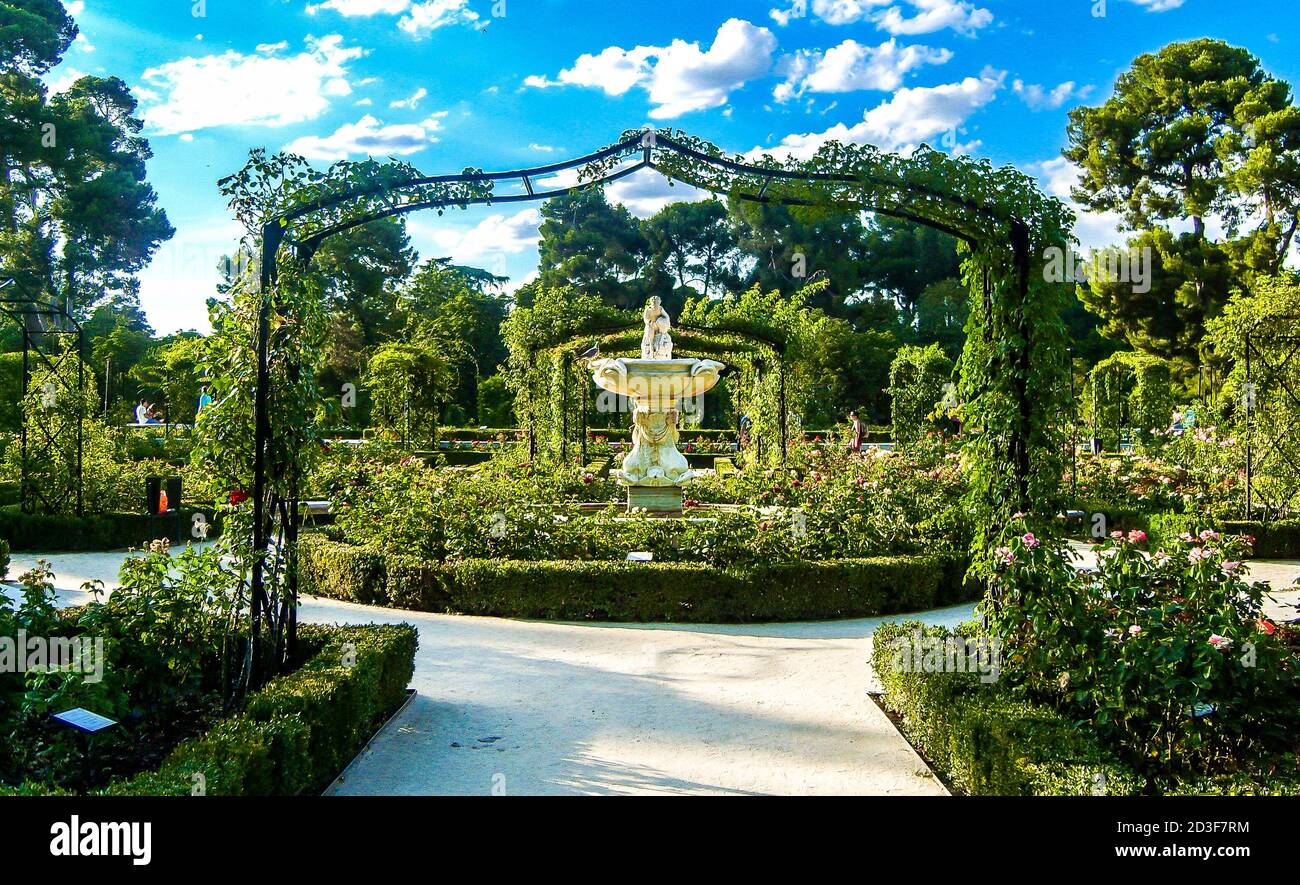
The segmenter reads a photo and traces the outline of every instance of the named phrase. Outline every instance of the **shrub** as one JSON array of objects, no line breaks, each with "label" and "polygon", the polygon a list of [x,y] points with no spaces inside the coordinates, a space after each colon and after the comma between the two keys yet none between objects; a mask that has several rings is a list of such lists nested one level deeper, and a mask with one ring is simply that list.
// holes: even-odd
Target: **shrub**
[{"label": "shrub", "polygon": [[299,639],[310,655],[296,671],[275,679],[249,698],[243,713],[225,720],[202,736],[179,745],[157,770],[112,785],[102,792],[111,795],[191,795],[200,783],[206,795],[290,795],[321,790],[333,780],[371,734],[400,705],[413,672],[419,634],[411,625],[375,625],[356,627],[301,626]]},{"label": "shrub", "polygon": [[11,560],[10,555],[10,546],[7,541],[0,539],[0,579],[7,578],[8,568]]},{"label": "shrub", "polygon": [[300,541],[300,585],[304,593],[417,610],[483,615],[583,620],[738,622],[856,617],[925,609],[975,598],[979,588],[965,582],[966,560],[958,556],[905,556],[762,564],[740,569],[724,569],[696,563],[638,563],[599,561],[524,561],[473,559],[439,562],[348,545],[309,535]]},{"label": "shrub", "polygon": [[1300,725],[1300,695],[1295,654],[1283,643],[1280,630],[1261,616],[1265,585],[1244,583],[1243,545],[1207,529],[1147,558],[1136,547],[1146,537],[1138,532],[1109,542],[1099,551],[1096,572],[1078,572],[1064,547],[1041,543],[1030,533],[997,551],[997,633],[1015,652],[1015,671],[1029,698],[1050,702],[1071,718],[1091,721],[1098,736],[1121,753],[1153,785],[1213,770],[1229,770],[1254,757],[1295,751],[1295,728]]},{"label": "shrub", "polygon": [[133,513],[88,514],[82,517],[69,514],[26,514],[16,507],[0,507],[0,539],[5,539],[13,550],[70,551],[92,550],[99,551],[146,546],[149,542],[165,538],[177,543],[193,540],[193,515],[202,513],[208,526],[208,539],[216,538],[220,532],[220,523],[213,509],[183,507],[178,513],[156,516]]},{"label": "shrub", "polygon": [[924,672],[907,665],[897,646],[917,633],[940,640],[960,634],[914,622],[884,624],[874,633],[872,667],[883,685],[883,703],[900,717],[905,734],[957,788],[974,795],[1077,795],[1103,791],[1118,795],[1136,793],[1141,781],[1087,734],[1075,729],[1067,719],[1048,708],[1038,707],[1015,699],[1003,684],[981,682],[974,673]]}]

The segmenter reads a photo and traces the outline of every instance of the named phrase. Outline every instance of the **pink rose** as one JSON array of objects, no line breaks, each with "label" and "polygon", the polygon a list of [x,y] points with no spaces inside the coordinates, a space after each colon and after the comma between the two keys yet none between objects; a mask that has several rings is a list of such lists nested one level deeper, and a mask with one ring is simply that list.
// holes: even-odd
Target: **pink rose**
[{"label": "pink rose", "polygon": [[1228,649],[1232,644],[1232,640],[1217,634],[1214,634],[1209,637],[1208,642],[1217,649],[1222,650]]},{"label": "pink rose", "polygon": [[1041,543],[1034,535],[1033,533],[1026,533],[1021,539],[1025,546],[1031,549],[1039,547]]},{"label": "pink rose", "polygon": [[1140,543],[1147,540],[1147,535],[1144,531],[1138,530],[1128,532],[1127,540],[1131,543]]}]

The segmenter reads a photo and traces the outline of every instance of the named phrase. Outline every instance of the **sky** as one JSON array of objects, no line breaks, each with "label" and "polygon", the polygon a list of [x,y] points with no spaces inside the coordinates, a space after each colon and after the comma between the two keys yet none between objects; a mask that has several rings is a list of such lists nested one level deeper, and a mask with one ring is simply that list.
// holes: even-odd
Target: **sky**
[{"label": "sky", "polygon": [[[208,328],[205,299],[215,292],[217,262],[243,235],[217,190],[216,180],[241,168],[251,148],[294,151],[323,166],[340,159],[398,157],[428,174],[535,166],[575,157],[615,141],[624,130],[649,126],[679,128],[736,153],[767,152],[809,157],[826,140],[854,141],[905,152],[922,143],[1011,165],[1039,179],[1047,191],[1067,200],[1076,171],[1061,157],[1069,109],[1103,103],[1134,57],[1175,41],[1211,36],[1251,49],[1273,76],[1300,83],[1300,29],[1291,0],[776,0],[171,0],[64,0],[82,34],[45,82],[57,91],[84,74],[119,76],[132,87],[154,153],[147,172],[177,233],[141,275],[141,303],[157,333]],[[448,257],[510,277],[515,288],[536,274],[539,203],[408,215],[408,231],[421,257]],[[645,170],[608,188],[609,197],[644,218],[673,200],[700,196]],[[1084,247],[1123,242],[1112,216],[1081,214],[1076,233]]]}]

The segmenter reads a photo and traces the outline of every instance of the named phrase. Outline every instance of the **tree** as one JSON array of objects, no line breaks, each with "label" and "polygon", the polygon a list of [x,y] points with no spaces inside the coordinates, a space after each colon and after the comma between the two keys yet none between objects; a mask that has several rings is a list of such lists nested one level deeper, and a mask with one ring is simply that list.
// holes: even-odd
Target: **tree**
[{"label": "tree", "polygon": [[404,220],[400,218],[385,218],[355,227],[326,239],[317,256],[318,266],[327,279],[331,304],[357,331],[366,347],[371,347],[400,331],[405,321],[398,309],[399,289],[415,268],[416,254],[411,247]]},{"label": "tree", "polygon": [[960,259],[957,252],[957,241],[949,235],[928,226],[884,215],[875,215],[866,230],[863,241],[864,283],[873,290],[890,294],[905,311],[915,312],[925,289],[943,280],[960,281]]},{"label": "tree", "polygon": [[15,292],[41,302],[63,304],[83,318],[105,294],[135,292],[134,275],[148,263],[159,244],[174,234],[146,178],[145,163],[152,155],[128,87],[118,78],[82,77],[65,91],[48,98],[37,76],[55,66],[77,32],[62,5],[54,0],[0,1],[0,141],[0,272],[15,279]]},{"label": "tree", "polygon": [[1118,78],[1113,96],[1099,108],[1078,108],[1070,112],[1066,157],[1081,166],[1084,174],[1073,196],[1091,209],[1120,212],[1132,230],[1145,230],[1180,219],[1190,219],[1194,236],[1204,238],[1206,216],[1216,212],[1239,226],[1257,209],[1264,215],[1259,230],[1270,243],[1275,267],[1285,256],[1295,230],[1300,201],[1300,113],[1291,104],[1290,86],[1267,75],[1250,51],[1206,38],[1168,45],[1155,54],[1142,55]]},{"label": "tree", "polygon": [[456,363],[456,384],[448,402],[457,406],[462,416],[473,416],[476,421],[482,422],[479,388],[481,379],[493,375],[508,356],[499,328],[508,314],[506,298],[477,287],[485,272],[476,269],[450,266],[440,259],[425,263],[401,292],[401,307],[407,318],[407,334],[416,338],[430,338],[438,341],[443,352]]},{"label": "tree", "polygon": [[1129,241],[1127,254],[1150,256],[1150,279],[1137,286],[1132,280],[1110,279],[1098,274],[1078,290],[1084,305],[1103,320],[1102,332],[1108,337],[1128,343],[1133,348],[1173,362],[1180,375],[1193,371],[1201,362],[1201,344],[1206,322],[1219,314],[1237,283],[1229,255],[1222,247],[1190,233],[1176,237],[1165,229],[1154,229]]},{"label": "tree", "polygon": [[[1092,210],[1120,212],[1127,227],[1140,233],[1129,249],[1151,249],[1154,292],[1138,292],[1129,282],[1094,278],[1082,295],[1085,305],[1105,320],[1104,333],[1155,355],[1175,360],[1183,372],[1196,365],[1205,322],[1221,310],[1233,288],[1256,274],[1275,274],[1289,254],[1300,215],[1300,111],[1292,105],[1290,86],[1267,75],[1251,52],[1217,40],[1201,39],[1168,45],[1156,53],[1141,55],[1118,80],[1112,97],[1101,106],[1071,111],[1066,156],[1084,170],[1073,197]],[[1228,242],[1211,243],[1206,234],[1206,217],[1223,219],[1229,234]],[[1188,221],[1192,232],[1175,237],[1171,225]]]},{"label": "tree", "polygon": [[203,341],[199,334],[190,332],[178,335],[154,346],[130,372],[131,379],[138,385],[142,393],[160,398],[167,404],[169,420],[174,423],[193,424],[195,419],[199,397],[203,387],[200,365],[202,358]]},{"label": "tree", "polygon": [[[738,267],[740,255],[725,204],[715,200],[697,202],[680,202],[669,204],[641,224],[654,267],[675,280],[676,288],[714,298],[739,285]],[[665,301],[670,313],[675,309]]]},{"label": "tree", "polygon": [[543,205],[539,247],[539,280],[544,287],[555,289],[572,285],[576,290],[600,296],[607,305],[629,310],[643,303],[649,291],[671,290],[671,283],[659,286],[649,262],[650,250],[639,224],[624,206],[611,206],[602,189],[590,188],[550,199]]}]

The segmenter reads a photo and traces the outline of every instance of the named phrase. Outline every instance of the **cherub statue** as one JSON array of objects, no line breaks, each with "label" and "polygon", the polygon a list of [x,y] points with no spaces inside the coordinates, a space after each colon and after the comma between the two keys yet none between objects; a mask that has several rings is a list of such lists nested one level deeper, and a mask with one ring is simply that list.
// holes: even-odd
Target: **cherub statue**
[{"label": "cherub statue", "polygon": [[648,301],[643,314],[645,326],[641,348],[642,359],[668,360],[672,358],[673,343],[670,335],[671,321],[658,296],[653,296]]}]

